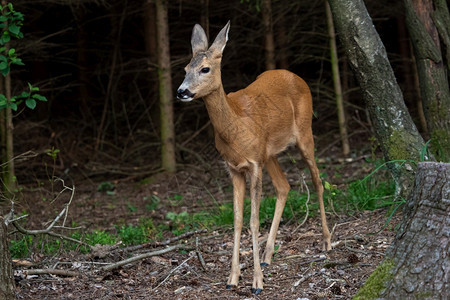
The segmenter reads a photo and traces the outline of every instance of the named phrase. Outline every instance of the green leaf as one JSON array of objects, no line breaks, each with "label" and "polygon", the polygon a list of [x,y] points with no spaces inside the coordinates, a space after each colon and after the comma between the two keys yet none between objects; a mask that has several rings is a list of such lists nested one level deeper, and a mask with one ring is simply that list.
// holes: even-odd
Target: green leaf
[{"label": "green leaf", "polygon": [[13,63],[13,64],[22,66],[25,65],[22,61],[21,58],[13,58],[15,59],[11,59],[11,63]]},{"label": "green leaf", "polygon": [[39,91],[39,88],[38,87],[34,87],[29,83],[28,82],[28,86],[31,92],[32,91]]},{"label": "green leaf", "polygon": [[2,75],[5,76],[10,72],[10,68],[8,65],[6,68],[2,69],[1,70]]},{"label": "green leaf", "polygon": [[15,24],[10,24],[8,27],[9,32],[13,34],[15,36],[17,36],[20,32],[20,27]]},{"label": "green leaf", "polygon": [[6,16],[0,15],[0,22],[4,22],[8,20],[8,18]]},{"label": "green leaf", "polygon": [[11,102],[10,101],[9,106],[12,110],[17,111],[17,104],[13,102]]},{"label": "green leaf", "polygon": [[34,99],[30,98],[28,100],[27,98],[25,103],[28,108],[33,109],[36,107],[36,101]]},{"label": "green leaf", "polygon": [[20,95],[21,98],[29,98],[31,93],[26,91],[23,91]]},{"label": "green leaf", "polygon": [[0,63],[0,70],[4,70],[4,69],[8,68],[8,63],[3,61],[1,62]]},{"label": "green leaf", "polygon": [[34,94],[32,97],[32,98],[37,99],[37,100],[46,102],[47,100],[48,99],[44,96],[38,94]]}]

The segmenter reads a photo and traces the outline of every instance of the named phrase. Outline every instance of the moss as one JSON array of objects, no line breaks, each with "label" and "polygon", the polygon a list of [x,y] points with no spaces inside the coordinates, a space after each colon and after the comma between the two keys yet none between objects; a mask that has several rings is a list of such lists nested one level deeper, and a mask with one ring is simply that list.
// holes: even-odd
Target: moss
[{"label": "moss", "polygon": [[437,160],[445,162],[450,160],[450,132],[446,130],[438,129],[434,129],[431,134],[432,135],[431,142],[431,150],[436,157]]},{"label": "moss", "polygon": [[369,277],[365,283],[362,287],[354,297],[353,300],[365,300],[374,299],[378,298],[383,289],[385,289],[385,283],[389,281],[393,277],[391,271],[395,265],[393,261],[388,258],[381,263]]},{"label": "moss", "polygon": [[387,150],[388,148],[388,155],[390,160],[419,160],[419,153],[415,153],[411,148],[410,145],[414,145],[415,141],[414,137],[410,135],[410,133],[405,130],[393,130],[389,138],[388,145]]}]

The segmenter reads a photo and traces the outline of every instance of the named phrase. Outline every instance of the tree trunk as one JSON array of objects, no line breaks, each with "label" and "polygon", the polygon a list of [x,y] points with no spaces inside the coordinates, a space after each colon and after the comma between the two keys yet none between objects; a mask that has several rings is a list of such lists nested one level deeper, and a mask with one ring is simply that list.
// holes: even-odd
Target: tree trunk
[{"label": "tree trunk", "polygon": [[265,64],[266,70],[276,69],[275,56],[275,47],[273,31],[272,12],[271,4],[271,0],[262,0],[261,6],[261,10],[264,30],[265,50]]},{"label": "tree trunk", "polygon": [[349,154],[350,150],[346,124],[345,111],[344,107],[342,89],[340,77],[339,65],[339,61],[337,51],[335,32],[333,20],[330,8],[328,1],[325,2],[329,36],[330,42],[330,56],[332,72],[335,93],[335,97],[338,116],[338,121],[343,155],[346,156]]},{"label": "tree trunk", "polygon": [[448,299],[450,288],[449,284],[450,262],[449,258],[450,224],[450,164],[427,162],[419,164],[413,191],[406,205],[404,218],[400,229],[387,255],[388,259],[392,259],[395,266],[392,271],[392,278],[388,284],[386,289],[381,295],[387,299],[409,299],[413,298],[428,299]]},{"label": "tree trunk", "polygon": [[159,100],[157,96],[158,92],[158,83],[157,72],[155,72],[157,64],[157,52],[156,29],[156,16],[154,0],[145,0],[144,5],[144,18],[145,40],[145,48],[148,61],[148,66],[147,87],[149,91],[146,98],[148,99],[146,104],[150,106],[150,110],[148,113],[149,124],[153,134],[158,137],[160,130],[159,126],[160,122]]},{"label": "tree trunk", "polygon": [[[11,108],[7,107],[4,110],[1,120],[5,123],[2,124],[2,134],[4,135],[1,140],[4,144],[1,149],[5,151],[2,154],[2,160],[1,162],[3,166],[2,171],[3,187],[2,189],[7,197],[14,193],[15,187],[15,176],[13,142],[13,125],[12,116],[13,114]],[[12,96],[11,91],[11,77],[9,72],[2,78],[4,79],[1,86],[2,88],[1,93],[2,91],[9,102]],[[4,45],[5,49],[5,53],[7,53],[10,47],[9,42]],[[4,7],[7,3],[7,1],[3,0],[0,2]],[[8,27],[7,21],[3,24]]]},{"label": "tree trunk", "polygon": [[168,12],[167,1],[163,0],[156,0],[156,21],[158,69],[159,87],[160,111],[161,139],[162,168],[167,172],[172,173],[176,171],[175,150],[175,140],[173,118],[173,100],[171,76],[170,56],[169,37]]},{"label": "tree trunk", "polygon": [[4,210],[0,209],[0,263],[0,299],[16,299],[15,292],[15,286],[11,263],[10,253],[8,245],[7,234],[7,229],[4,220],[3,215],[3,211]]},{"label": "tree trunk", "polygon": [[449,249],[450,233],[450,164],[430,162],[424,162],[418,164],[414,188],[406,204],[402,223],[395,239],[388,251],[384,261],[369,278],[354,299],[449,299],[449,293],[450,289],[448,276],[450,271]]},{"label": "tree trunk", "polygon": [[278,47],[278,64],[280,69],[289,69],[288,48],[288,38],[286,34],[286,22],[284,16],[281,16],[281,17],[277,23],[276,36],[276,40]]},{"label": "tree trunk", "polygon": [[[335,23],[339,36],[346,51],[352,68],[360,85],[365,103],[369,113],[378,140],[386,160],[391,162],[389,166],[395,180],[397,189],[397,196],[405,196],[414,178],[412,170],[414,166],[404,160],[419,160],[424,142],[412,120],[403,101],[403,95],[396,81],[392,68],[389,63],[385,48],[377,33],[365,6],[363,0],[329,0]],[[402,159],[402,163],[397,162]]]},{"label": "tree trunk", "polygon": [[[439,33],[447,47],[450,47],[450,39],[449,34],[450,18],[447,5],[444,0],[405,0],[406,19],[407,25],[412,41],[418,72],[424,111],[427,122],[427,126],[432,139],[431,143],[432,149],[438,159],[445,160],[450,159],[450,97],[449,84],[447,74],[448,69],[443,60],[441,50]],[[434,24],[443,24],[440,33]],[[433,10],[433,1],[436,6],[436,11]]]}]

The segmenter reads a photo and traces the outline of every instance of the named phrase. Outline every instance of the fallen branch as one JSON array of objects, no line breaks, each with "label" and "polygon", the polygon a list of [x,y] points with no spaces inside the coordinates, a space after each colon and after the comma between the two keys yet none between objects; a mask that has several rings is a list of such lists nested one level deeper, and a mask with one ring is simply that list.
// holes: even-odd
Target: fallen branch
[{"label": "fallen branch", "polygon": [[149,242],[138,245],[128,247],[119,249],[118,250],[125,252],[132,252],[143,248],[147,248],[153,246],[166,246],[174,242],[197,234],[206,233],[208,229],[203,229],[201,230],[191,231],[172,238],[170,238],[164,241],[160,242]]},{"label": "fallen branch", "polygon": [[19,272],[24,274],[25,275],[33,275],[50,274],[64,276],[73,277],[77,277],[81,275],[79,272],[67,270],[48,268],[50,269],[32,269],[20,271]]},{"label": "fallen branch", "polygon": [[110,271],[124,265],[140,260],[150,257],[159,255],[167,253],[172,251],[179,250],[190,250],[194,247],[183,244],[178,244],[167,248],[155,251],[149,252],[139,255],[108,265],[101,268],[101,270],[106,271]]}]

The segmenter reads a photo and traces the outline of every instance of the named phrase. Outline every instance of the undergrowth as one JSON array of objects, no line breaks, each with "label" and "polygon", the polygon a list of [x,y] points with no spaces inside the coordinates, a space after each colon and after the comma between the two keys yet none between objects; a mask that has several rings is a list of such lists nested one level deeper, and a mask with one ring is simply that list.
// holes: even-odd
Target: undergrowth
[{"label": "undergrowth", "polygon": [[[167,221],[160,224],[154,224],[152,218],[141,218],[137,224],[128,224],[116,225],[114,230],[109,231],[99,230],[94,230],[90,232],[76,231],[70,234],[71,238],[82,241],[86,244],[93,246],[97,244],[108,245],[119,243],[123,246],[135,245],[160,240],[169,233],[176,236],[187,232],[206,228],[213,229],[233,226],[233,206],[231,202],[221,204],[217,203],[213,208],[192,213],[186,211],[178,213],[174,212],[168,212],[165,217]],[[394,201],[394,196],[395,187],[394,183],[386,173],[381,172],[377,174],[372,174],[368,177],[349,183],[345,189],[339,188],[325,181],[324,201],[328,212],[333,212],[343,214],[350,214],[363,210],[372,210],[384,207],[398,207],[399,203]],[[15,258],[27,257],[32,253],[39,252],[47,255],[56,253],[60,251],[78,251],[82,253],[89,253],[89,247],[68,241],[63,241],[46,235],[30,236],[25,236],[15,233],[10,244],[11,256]],[[282,218],[282,222],[292,221],[301,222],[307,214],[311,218],[318,212],[319,207],[315,191],[310,193],[293,190],[288,195]],[[273,217],[275,209],[276,197],[271,196],[262,198],[260,209],[260,223],[262,227],[269,227]],[[153,195],[147,198],[146,210],[157,210],[161,202],[159,198]],[[245,198],[244,211],[244,225],[249,223],[250,215],[250,200]],[[177,195],[166,200],[178,203],[182,201],[182,195]],[[112,191],[112,187],[103,183],[101,190]]]}]

